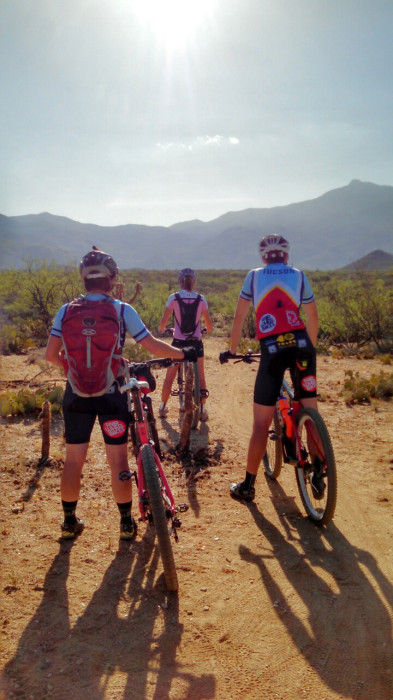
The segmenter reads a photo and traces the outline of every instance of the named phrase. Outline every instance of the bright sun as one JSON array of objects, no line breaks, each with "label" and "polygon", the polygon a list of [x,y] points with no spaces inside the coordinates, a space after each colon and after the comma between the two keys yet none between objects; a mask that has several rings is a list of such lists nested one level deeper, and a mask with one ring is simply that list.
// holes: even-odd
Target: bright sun
[{"label": "bright sun", "polygon": [[147,29],[153,32],[158,42],[162,44],[168,50],[177,50],[185,48],[202,25],[211,15],[214,0],[140,0],[135,6],[135,12]]}]

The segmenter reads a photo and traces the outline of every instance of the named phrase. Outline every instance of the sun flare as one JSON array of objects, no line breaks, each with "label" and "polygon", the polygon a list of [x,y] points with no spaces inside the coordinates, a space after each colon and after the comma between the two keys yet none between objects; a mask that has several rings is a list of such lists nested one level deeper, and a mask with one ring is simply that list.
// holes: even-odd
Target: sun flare
[{"label": "sun flare", "polygon": [[144,0],[137,3],[135,12],[147,30],[151,31],[155,36],[156,40],[168,50],[176,50],[185,48],[192,40],[203,25],[212,15],[213,0]]}]

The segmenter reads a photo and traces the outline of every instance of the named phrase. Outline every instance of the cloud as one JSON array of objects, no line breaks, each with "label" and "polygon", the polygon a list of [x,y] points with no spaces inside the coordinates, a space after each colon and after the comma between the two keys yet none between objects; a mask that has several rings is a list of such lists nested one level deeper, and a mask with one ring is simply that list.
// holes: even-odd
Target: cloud
[{"label": "cloud", "polygon": [[191,151],[198,150],[203,148],[232,146],[240,143],[240,141],[237,137],[231,136],[230,137],[217,134],[213,136],[207,135],[195,137],[186,141],[175,141],[161,142],[157,143],[157,147],[162,150],[184,150]]}]

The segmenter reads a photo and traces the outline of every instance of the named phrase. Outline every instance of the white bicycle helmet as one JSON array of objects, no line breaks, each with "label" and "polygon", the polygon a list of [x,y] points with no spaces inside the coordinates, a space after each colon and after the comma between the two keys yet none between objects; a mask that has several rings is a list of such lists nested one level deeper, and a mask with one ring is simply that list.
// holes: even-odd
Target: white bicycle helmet
[{"label": "white bicycle helmet", "polygon": [[269,234],[260,240],[259,249],[262,257],[269,255],[274,258],[274,253],[276,253],[278,257],[284,257],[284,255],[289,254],[290,247],[288,241],[280,234]]},{"label": "white bicycle helmet", "polygon": [[93,250],[86,254],[82,259],[80,263],[79,269],[82,279],[91,279],[105,277],[110,277],[112,280],[118,273],[118,268],[116,263],[110,255],[93,246]]}]

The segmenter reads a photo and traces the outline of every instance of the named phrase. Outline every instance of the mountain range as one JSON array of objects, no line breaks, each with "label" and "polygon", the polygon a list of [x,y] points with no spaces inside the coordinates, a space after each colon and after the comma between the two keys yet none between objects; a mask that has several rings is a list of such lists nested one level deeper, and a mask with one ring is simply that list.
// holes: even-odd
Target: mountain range
[{"label": "mountain range", "polygon": [[344,267],[378,249],[393,255],[393,187],[353,180],[346,186],[332,190],[315,199],[271,208],[254,208],[225,214],[211,221],[205,222],[198,220],[177,223],[169,227],[128,224],[114,227],[85,223],[47,213],[8,217],[0,214],[0,269],[24,267],[24,258],[44,259],[59,264],[74,264],[94,245],[111,253],[122,269],[138,268],[147,269],[176,269],[188,266],[198,269],[249,269],[259,265],[258,243],[262,236],[275,232],[284,234],[291,244],[290,263],[308,270],[332,270]]}]

